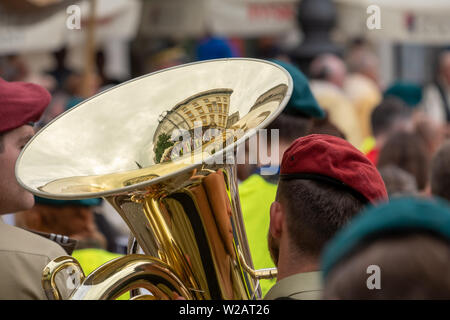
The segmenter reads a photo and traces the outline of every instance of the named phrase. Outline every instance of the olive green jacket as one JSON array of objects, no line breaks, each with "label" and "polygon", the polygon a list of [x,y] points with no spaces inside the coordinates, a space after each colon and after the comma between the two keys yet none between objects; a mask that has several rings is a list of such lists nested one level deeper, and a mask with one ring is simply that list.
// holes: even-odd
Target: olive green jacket
[{"label": "olive green jacket", "polygon": [[299,273],[282,279],[279,281],[272,287],[264,298],[266,300],[274,300],[280,298],[287,298],[299,300],[318,300],[321,298],[322,290],[321,274],[320,270],[315,272]]}]

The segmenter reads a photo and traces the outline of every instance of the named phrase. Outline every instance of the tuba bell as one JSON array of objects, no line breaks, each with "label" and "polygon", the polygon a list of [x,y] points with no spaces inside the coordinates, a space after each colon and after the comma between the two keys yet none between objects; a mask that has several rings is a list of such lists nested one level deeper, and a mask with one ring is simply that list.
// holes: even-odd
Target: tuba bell
[{"label": "tuba bell", "polygon": [[[16,176],[20,184],[35,195],[53,199],[69,200],[101,197],[110,203],[125,221],[132,233],[127,255],[107,262],[86,277],[77,261],[70,256],[60,257],[50,262],[43,271],[42,284],[49,299],[114,299],[130,290],[132,299],[173,299],[179,296],[189,299],[257,299],[261,297],[257,279],[276,277],[276,269],[254,270],[240,208],[236,170],[236,164],[242,143],[255,135],[258,129],[266,127],[282,110],[289,100],[292,90],[292,79],[286,70],[271,62],[254,59],[235,58],[212,60],[178,66],[137,78],[96,95],[59,116],[38,132],[24,148],[16,164]],[[75,282],[67,296],[56,280],[58,274],[70,269]]]}]

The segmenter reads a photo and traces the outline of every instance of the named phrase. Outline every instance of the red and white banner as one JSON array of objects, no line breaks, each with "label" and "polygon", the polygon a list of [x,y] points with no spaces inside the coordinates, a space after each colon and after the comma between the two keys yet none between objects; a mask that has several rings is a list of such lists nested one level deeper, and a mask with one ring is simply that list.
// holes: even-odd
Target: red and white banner
[{"label": "red and white banner", "polygon": [[212,33],[225,36],[244,36],[251,37],[275,35],[284,33],[296,28],[296,16],[298,1],[289,0],[281,1],[229,0],[225,1],[221,0],[210,0],[208,4],[209,8],[207,17],[207,24]]},{"label": "red and white banner", "polygon": [[153,36],[176,36],[180,37],[189,36],[203,36],[207,33],[230,37],[253,37],[282,34],[296,27],[296,11],[299,0],[177,0],[153,0],[145,2],[142,26],[142,30],[145,34]]}]

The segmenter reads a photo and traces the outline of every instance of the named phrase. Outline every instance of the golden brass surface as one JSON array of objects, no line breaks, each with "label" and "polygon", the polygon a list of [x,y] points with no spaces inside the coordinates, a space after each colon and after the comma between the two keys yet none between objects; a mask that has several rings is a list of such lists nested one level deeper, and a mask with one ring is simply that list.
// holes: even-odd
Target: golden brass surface
[{"label": "golden brass surface", "polygon": [[[70,299],[114,299],[126,291],[132,291],[132,299],[166,299],[181,296],[187,299],[252,299],[260,297],[257,278],[273,276],[277,273],[254,271],[240,208],[235,162],[225,162],[235,157],[236,147],[269,123],[282,111],[292,93],[292,79],[282,67],[267,61],[237,58],[206,61],[168,69],[135,79],[92,97],[60,116],[35,135],[21,153],[16,165],[16,177],[22,186],[39,196],[56,199],[80,199],[102,197],[112,205],[128,225],[136,241],[129,250],[130,254],[106,263],[85,278],[81,270],[77,276],[80,283],[71,294]],[[62,258],[51,262],[45,269],[43,280],[44,288],[53,299],[60,299],[61,295],[54,280],[56,274],[70,266],[80,269],[75,259]],[[137,294],[139,288],[147,289],[151,294]],[[134,254],[139,248],[145,254]]]},{"label": "golden brass surface", "polygon": [[167,300],[180,296],[189,299],[193,298],[189,291],[168,265],[161,261],[155,258],[143,255],[127,255],[108,262],[97,269],[88,276],[71,296],[71,299],[80,300],[98,300],[115,299],[124,293],[137,287],[146,289],[159,299]]}]

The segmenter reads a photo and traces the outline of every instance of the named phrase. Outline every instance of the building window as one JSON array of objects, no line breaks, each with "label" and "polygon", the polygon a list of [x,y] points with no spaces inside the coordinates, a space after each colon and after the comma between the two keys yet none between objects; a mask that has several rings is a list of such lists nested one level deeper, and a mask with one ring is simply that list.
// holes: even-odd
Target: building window
[{"label": "building window", "polygon": [[199,114],[203,114],[204,112],[203,108],[201,107],[200,107],[196,108],[196,109]]},{"label": "building window", "polygon": [[187,114],[189,118],[193,118],[194,117],[191,111],[188,111]]},{"label": "building window", "polygon": [[209,99],[204,99],[204,101],[205,103],[209,103]]},{"label": "building window", "polygon": [[187,113],[188,110],[187,107],[183,107],[182,110],[183,112]]},{"label": "building window", "polygon": [[222,104],[219,104],[218,107],[219,112],[222,113]]},{"label": "building window", "polygon": [[211,123],[215,123],[215,119],[214,115],[210,115],[210,119]]},{"label": "building window", "polygon": [[225,103],[223,108],[224,112],[224,113],[228,114],[227,106]]},{"label": "building window", "polygon": [[207,120],[206,116],[202,116],[201,118],[202,122],[202,125],[205,126],[206,126],[207,122]]},{"label": "building window", "polygon": [[212,105],[210,104],[207,105],[209,113],[212,113],[213,111]]},{"label": "building window", "polygon": [[227,97],[223,97],[223,101],[226,102],[227,101]]},{"label": "building window", "polygon": [[216,97],[216,99],[219,103],[221,101],[220,96]]}]

